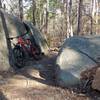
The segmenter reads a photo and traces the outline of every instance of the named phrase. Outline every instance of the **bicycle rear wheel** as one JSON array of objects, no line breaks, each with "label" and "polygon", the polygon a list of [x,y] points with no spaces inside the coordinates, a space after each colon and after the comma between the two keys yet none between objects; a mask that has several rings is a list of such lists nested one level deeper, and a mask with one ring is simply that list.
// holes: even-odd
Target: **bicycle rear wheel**
[{"label": "bicycle rear wheel", "polygon": [[31,50],[33,57],[35,60],[40,60],[41,58],[41,50],[40,52],[39,48],[35,47],[32,47]]}]

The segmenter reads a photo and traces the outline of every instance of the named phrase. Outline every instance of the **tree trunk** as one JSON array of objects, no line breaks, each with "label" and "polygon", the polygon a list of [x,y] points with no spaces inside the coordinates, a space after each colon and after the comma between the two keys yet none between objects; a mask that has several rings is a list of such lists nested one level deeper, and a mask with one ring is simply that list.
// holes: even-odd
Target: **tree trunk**
[{"label": "tree trunk", "polygon": [[48,13],[49,15],[47,8],[46,9],[46,24],[45,31],[46,35],[48,31]]},{"label": "tree trunk", "polygon": [[44,33],[47,34],[48,32],[48,13],[49,15],[48,9],[49,7],[48,6],[49,0],[47,0],[46,3],[45,16],[45,26]]},{"label": "tree trunk", "polygon": [[67,28],[68,28],[67,23],[67,0],[63,0],[62,2],[63,6],[61,9],[62,9],[62,13],[64,17],[64,22],[63,20],[64,25],[62,26],[64,27],[63,30],[64,30],[63,33],[64,31],[63,36],[67,38],[68,37]]},{"label": "tree trunk", "polygon": [[[13,65],[12,59],[11,55],[12,57],[12,52],[11,41],[7,38],[9,38],[9,33],[6,22],[3,12],[2,12],[0,8],[0,13],[3,27],[5,34],[4,35],[6,39],[6,41],[8,52],[8,57],[10,65]],[[0,1],[0,6],[2,9],[2,5],[1,0]]]},{"label": "tree trunk", "polygon": [[93,19],[91,15],[91,33],[90,33],[92,36],[93,32]]},{"label": "tree trunk", "polygon": [[19,17],[22,21],[23,19],[23,0],[19,0]]},{"label": "tree trunk", "polygon": [[99,0],[96,0],[96,34],[98,34],[98,22],[99,10],[99,5],[97,4],[99,4],[98,1]]},{"label": "tree trunk", "polygon": [[98,34],[98,12],[99,14],[98,7],[99,9],[98,4],[98,0],[92,0],[92,5],[91,9],[93,9],[91,11],[92,15],[92,19],[95,20],[96,24],[95,33]]},{"label": "tree trunk", "polygon": [[73,34],[72,23],[71,18],[72,6],[72,0],[67,0],[66,4],[67,2],[66,6],[67,12],[67,38],[71,37],[69,36],[73,36]]},{"label": "tree trunk", "polygon": [[77,35],[80,35],[82,27],[82,10],[83,0],[79,0],[78,7],[78,21],[77,25],[78,23],[77,28]]},{"label": "tree trunk", "polygon": [[1,0],[0,1],[0,8],[2,8],[2,5]]},{"label": "tree trunk", "polygon": [[96,11],[96,0],[92,0],[92,17],[94,18]]},{"label": "tree trunk", "polygon": [[33,25],[35,26],[36,25],[35,14],[36,8],[36,4],[35,0],[33,0]]},{"label": "tree trunk", "polygon": [[93,4],[93,0],[91,0],[91,18],[90,16],[91,20],[91,28],[90,32],[91,31],[90,33],[92,36],[93,32],[93,21],[92,14]]}]

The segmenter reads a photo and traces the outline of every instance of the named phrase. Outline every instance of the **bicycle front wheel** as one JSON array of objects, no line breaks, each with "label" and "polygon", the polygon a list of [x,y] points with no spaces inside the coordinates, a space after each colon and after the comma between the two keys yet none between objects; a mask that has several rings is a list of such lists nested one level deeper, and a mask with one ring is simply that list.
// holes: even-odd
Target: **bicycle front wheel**
[{"label": "bicycle front wheel", "polygon": [[15,62],[16,67],[20,68],[24,67],[25,63],[24,62],[25,55],[24,54],[23,48],[18,45],[16,45],[13,50],[14,60],[14,64]]}]

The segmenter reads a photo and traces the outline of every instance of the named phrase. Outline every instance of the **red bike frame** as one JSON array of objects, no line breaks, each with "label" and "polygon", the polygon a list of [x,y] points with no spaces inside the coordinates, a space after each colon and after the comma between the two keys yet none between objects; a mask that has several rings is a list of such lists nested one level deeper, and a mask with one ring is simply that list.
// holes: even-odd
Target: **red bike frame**
[{"label": "red bike frame", "polygon": [[25,39],[25,40],[21,37],[18,38],[18,43],[17,44],[21,46],[23,49],[25,51],[29,54],[33,56],[34,58],[34,56],[37,51],[36,47],[32,45],[31,40],[29,39]]}]

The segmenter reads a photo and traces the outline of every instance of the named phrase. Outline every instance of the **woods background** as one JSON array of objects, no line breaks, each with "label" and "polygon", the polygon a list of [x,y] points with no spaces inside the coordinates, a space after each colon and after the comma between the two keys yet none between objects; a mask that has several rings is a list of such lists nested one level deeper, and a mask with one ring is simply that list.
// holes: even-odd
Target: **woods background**
[{"label": "woods background", "polygon": [[47,40],[50,47],[59,45],[63,42],[66,37],[68,38],[74,35],[90,35],[99,34],[100,32],[100,1],[98,0],[1,0],[2,6],[5,11],[13,15],[17,16],[22,20],[27,20],[32,22],[42,33],[46,34]]}]

